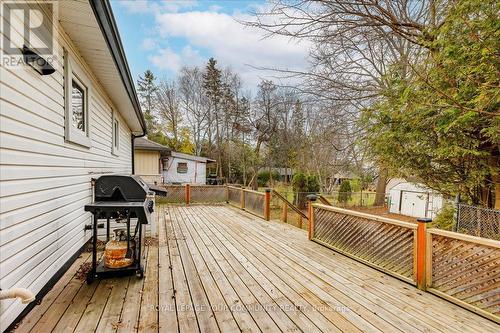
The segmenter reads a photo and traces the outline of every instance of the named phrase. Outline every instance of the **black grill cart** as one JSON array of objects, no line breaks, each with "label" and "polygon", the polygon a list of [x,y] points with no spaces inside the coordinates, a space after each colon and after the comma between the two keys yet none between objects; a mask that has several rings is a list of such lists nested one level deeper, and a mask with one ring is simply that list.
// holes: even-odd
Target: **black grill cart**
[{"label": "black grill cart", "polygon": [[[85,210],[93,213],[93,221],[92,226],[93,234],[92,267],[87,276],[87,283],[92,283],[95,278],[104,278],[114,276],[137,274],[142,278],[144,273],[142,262],[142,258],[144,251],[144,234],[143,225],[149,224],[154,207],[153,201],[147,198],[150,189],[139,177],[120,175],[106,175],[98,178],[95,182],[94,195],[95,201],[85,206]],[[106,244],[110,243],[110,221],[124,224],[125,230],[122,241],[126,242],[126,259],[129,264],[125,267],[111,268],[105,265],[105,258],[99,260],[97,251],[98,229],[98,222],[101,218],[106,220]],[[131,219],[138,219],[132,233]]]}]

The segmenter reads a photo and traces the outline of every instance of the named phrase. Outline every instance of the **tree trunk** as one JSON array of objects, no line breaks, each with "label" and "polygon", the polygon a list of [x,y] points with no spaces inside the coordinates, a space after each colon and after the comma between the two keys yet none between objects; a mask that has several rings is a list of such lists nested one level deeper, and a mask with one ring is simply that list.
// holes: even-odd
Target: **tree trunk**
[{"label": "tree trunk", "polygon": [[385,202],[385,196],[386,186],[388,178],[388,170],[385,168],[381,167],[379,171],[379,176],[377,181],[376,192],[375,201],[374,205],[377,206],[383,206]]}]

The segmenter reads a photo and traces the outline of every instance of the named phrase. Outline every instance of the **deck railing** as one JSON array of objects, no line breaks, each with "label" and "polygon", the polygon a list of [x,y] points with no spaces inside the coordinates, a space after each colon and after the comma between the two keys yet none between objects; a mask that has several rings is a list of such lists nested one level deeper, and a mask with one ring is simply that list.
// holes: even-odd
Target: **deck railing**
[{"label": "deck railing", "polygon": [[184,185],[163,185],[167,192],[166,196],[163,200],[159,198],[159,201],[164,201],[174,203],[183,203],[187,204],[194,203],[229,203],[251,213],[268,220],[270,219],[270,203],[271,191],[260,192],[244,188],[223,185],[219,186],[209,185],[193,185],[188,184]]},{"label": "deck railing", "polygon": [[260,192],[240,187],[227,186],[227,203],[249,212],[265,219],[269,220],[270,216],[269,212],[270,198],[270,191],[266,189],[266,192]]},{"label": "deck railing", "polygon": [[500,241],[482,238],[436,229],[427,229],[427,219],[414,224],[310,202],[308,204],[309,228],[309,239],[403,280],[416,285],[423,290],[427,290],[459,305],[500,323]]},{"label": "deck railing", "polygon": [[189,186],[190,190],[190,196],[189,201],[195,203],[211,203],[222,202],[226,201],[226,186],[218,185],[220,186],[214,185],[198,185],[196,186]]},{"label": "deck railing", "polygon": [[415,283],[414,254],[415,250],[417,225],[396,220],[380,217],[320,204],[313,205],[314,213],[314,228],[312,232],[311,239],[326,246],[404,280],[411,283]]},{"label": "deck railing", "polygon": [[428,267],[426,281],[427,290],[451,301],[498,322],[500,313],[500,242],[493,240],[436,229],[429,229],[427,235],[428,239],[427,262]]}]

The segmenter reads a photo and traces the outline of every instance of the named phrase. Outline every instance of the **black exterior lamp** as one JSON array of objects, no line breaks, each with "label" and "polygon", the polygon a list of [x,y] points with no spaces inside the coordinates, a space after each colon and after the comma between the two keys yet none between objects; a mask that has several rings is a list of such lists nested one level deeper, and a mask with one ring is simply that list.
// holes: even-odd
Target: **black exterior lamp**
[{"label": "black exterior lamp", "polygon": [[25,45],[23,45],[23,49],[21,51],[23,55],[24,62],[28,65],[35,69],[41,76],[54,74],[55,70],[48,62],[48,61],[32,50]]}]

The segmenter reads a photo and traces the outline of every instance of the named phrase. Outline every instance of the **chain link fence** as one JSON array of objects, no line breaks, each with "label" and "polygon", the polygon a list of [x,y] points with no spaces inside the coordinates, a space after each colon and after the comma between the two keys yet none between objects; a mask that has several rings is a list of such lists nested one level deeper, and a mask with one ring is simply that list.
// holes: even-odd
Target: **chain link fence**
[{"label": "chain link fence", "polygon": [[281,191],[277,191],[291,202],[302,209],[305,209],[306,197],[310,194],[321,196],[334,206],[346,208],[353,207],[371,207],[375,205],[376,193],[368,191],[358,192],[350,192],[346,194],[341,194],[337,191],[332,191],[327,193],[323,192],[320,193],[316,192],[303,192]]},{"label": "chain link fence", "polygon": [[455,231],[475,236],[500,240],[500,210],[468,205],[461,203],[457,205],[457,220],[455,228]]}]

